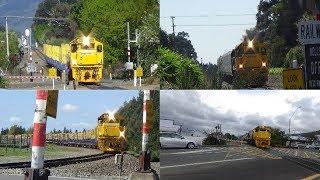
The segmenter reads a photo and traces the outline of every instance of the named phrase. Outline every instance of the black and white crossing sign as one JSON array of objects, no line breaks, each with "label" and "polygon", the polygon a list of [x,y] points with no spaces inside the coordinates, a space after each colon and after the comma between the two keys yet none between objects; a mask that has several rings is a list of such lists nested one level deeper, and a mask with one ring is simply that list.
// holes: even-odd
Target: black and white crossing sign
[{"label": "black and white crossing sign", "polygon": [[320,21],[315,21],[312,20],[308,21],[301,21],[298,25],[298,31],[299,41],[304,44],[316,44],[320,43]]},{"label": "black and white crossing sign", "polygon": [[320,89],[320,44],[307,44],[306,46],[305,44],[305,48],[306,66],[306,81],[307,89]]}]

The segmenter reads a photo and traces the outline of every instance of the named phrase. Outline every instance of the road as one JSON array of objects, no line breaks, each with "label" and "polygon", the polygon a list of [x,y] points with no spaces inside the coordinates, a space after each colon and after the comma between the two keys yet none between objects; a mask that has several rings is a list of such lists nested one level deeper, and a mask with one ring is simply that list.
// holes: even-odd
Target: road
[{"label": "road", "polygon": [[[268,151],[245,145],[240,146],[224,147],[214,147],[189,150],[184,149],[174,150],[171,149],[167,150],[161,150],[160,160],[161,158],[161,179],[168,180],[182,179],[186,180],[199,179],[199,180],[212,179],[271,179],[275,180],[292,179],[301,179],[313,176],[318,176],[316,172],[286,159],[282,158],[282,153],[291,154],[296,155],[295,150],[289,152],[288,149],[273,149]],[[311,152],[298,151],[297,156],[301,156],[306,154],[311,158],[316,158],[317,153]]]},{"label": "road", "polygon": [[[60,80],[56,80],[53,83],[53,79],[46,79],[38,78],[33,80],[33,82],[30,82],[30,79],[22,79],[16,78],[12,79],[8,77],[4,77],[6,78],[8,83],[7,89],[25,89],[29,90],[36,89],[45,89],[70,90],[75,89],[71,81],[70,85],[66,85]],[[136,88],[134,87],[133,80],[111,79],[113,80],[107,79],[103,79],[99,85],[91,84],[81,84],[76,87],[76,89],[87,90],[96,90],[119,89],[126,89],[143,90],[148,89],[152,90],[156,89],[160,89],[159,84],[147,84],[142,81],[142,85],[140,88],[138,80]],[[38,77],[48,77],[48,68],[42,54],[37,51],[33,51],[33,64],[37,70],[33,74],[33,76]],[[6,72],[8,76],[20,76],[20,72],[22,76],[31,76],[27,72],[27,68],[29,57],[27,53],[23,59],[15,69],[11,72]]]}]

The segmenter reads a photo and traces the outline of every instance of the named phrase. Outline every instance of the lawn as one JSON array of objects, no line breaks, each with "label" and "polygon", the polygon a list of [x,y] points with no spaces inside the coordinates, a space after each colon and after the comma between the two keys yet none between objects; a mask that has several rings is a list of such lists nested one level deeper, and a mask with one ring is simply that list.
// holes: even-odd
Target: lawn
[{"label": "lawn", "polygon": [[[78,148],[70,147],[59,146],[50,144],[49,143],[46,147],[45,152],[45,156],[55,157],[59,157],[68,153],[77,152],[80,150]],[[5,147],[0,147],[0,157],[30,157],[31,155],[31,148],[26,148],[22,149],[18,148],[7,148],[7,152]]]}]

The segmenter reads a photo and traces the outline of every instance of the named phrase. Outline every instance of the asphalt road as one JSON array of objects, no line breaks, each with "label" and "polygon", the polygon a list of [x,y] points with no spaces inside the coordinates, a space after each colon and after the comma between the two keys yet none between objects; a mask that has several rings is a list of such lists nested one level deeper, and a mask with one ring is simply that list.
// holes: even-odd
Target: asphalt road
[{"label": "asphalt road", "polygon": [[[200,180],[213,179],[269,179],[276,180],[291,179],[289,180],[297,179],[301,179],[317,175],[317,173],[304,167],[280,157],[280,153],[276,153],[259,149],[251,146],[240,146],[238,147],[214,147],[188,150],[184,149],[174,150],[161,150],[160,158],[161,160],[161,179],[168,180],[182,179],[187,180],[202,179]],[[286,153],[287,149],[282,152]],[[278,152],[278,149],[273,150]],[[298,153],[305,154],[304,152]]]}]

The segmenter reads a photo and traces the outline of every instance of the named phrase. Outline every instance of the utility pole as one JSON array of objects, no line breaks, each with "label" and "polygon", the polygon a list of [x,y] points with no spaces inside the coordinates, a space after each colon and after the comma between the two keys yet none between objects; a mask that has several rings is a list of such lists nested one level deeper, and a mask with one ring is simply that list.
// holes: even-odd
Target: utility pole
[{"label": "utility pole", "polygon": [[6,30],[6,39],[7,53],[7,57],[9,61],[10,52],[9,54],[9,39],[8,24],[8,17],[5,17],[6,24],[5,22],[6,28],[5,26]]},{"label": "utility pole", "polygon": [[172,26],[174,36],[175,34],[175,26],[176,28],[175,21],[175,16],[172,16],[170,17],[172,21]]},{"label": "utility pole", "polygon": [[291,135],[291,120],[297,111],[297,110],[301,108],[301,106],[299,106],[294,112],[291,116],[289,120],[289,139]]}]

